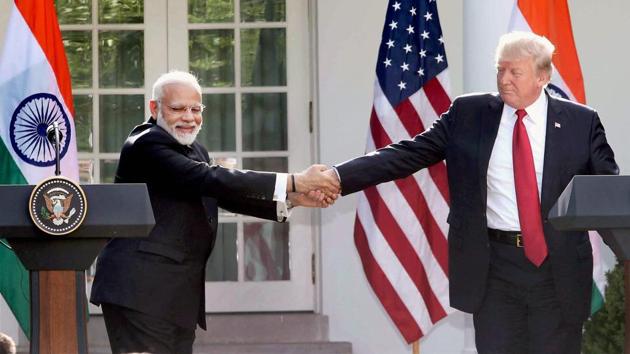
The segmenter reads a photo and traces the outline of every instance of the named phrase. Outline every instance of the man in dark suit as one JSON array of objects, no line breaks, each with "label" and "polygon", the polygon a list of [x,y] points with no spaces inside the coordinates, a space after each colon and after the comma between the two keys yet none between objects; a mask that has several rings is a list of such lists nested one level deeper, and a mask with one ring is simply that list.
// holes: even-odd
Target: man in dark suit
[{"label": "man in dark suit", "polygon": [[[293,175],[227,169],[219,166],[211,166],[207,150],[194,140],[202,125],[201,89],[194,75],[182,72],[171,72],[160,77],[153,86],[153,98],[150,102],[152,117],[145,123],[134,128],[123,146],[115,179],[115,183],[146,183],[156,221],[156,225],[147,239],[112,239],[99,255],[91,297],[91,302],[102,307],[109,338],[114,353],[139,352],[184,354],[191,353],[196,324],[205,329],[204,278],[205,265],[212,250],[216,233],[218,207],[235,212],[282,222],[288,217],[290,205],[327,206],[334,199],[325,199],[323,193],[311,192],[307,195],[289,192],[310,191],[309,178],[318,167]],[[337,190],[338,185],[330,183],[331,191]]]},{"label": "man in dark suit", "polygon": [[[405,177],[442,160],[446,160],[451,205],[448,223],[450,302],[453,307],[473,314],[477,347],[480,354],[580,353],[582,324],[589,315],[592,284],[592,248],[585,232],[557,232],[547,221],[548,212],[574,175],[597,174],[618,174],[618,168],[597,113],[589,107],[549,96],[544,89],[551,77],[554,46],[546,39],[531,33],[515,32],[502,36],[496,54],[498,93],[472,94],[456,98],[447,112],[426,131],[412,139],[399,142],[336,166],[337,176],[340,180],[343,196],[383,182]],[[327,171],[323,173],[329,178],[336,172]]]}]

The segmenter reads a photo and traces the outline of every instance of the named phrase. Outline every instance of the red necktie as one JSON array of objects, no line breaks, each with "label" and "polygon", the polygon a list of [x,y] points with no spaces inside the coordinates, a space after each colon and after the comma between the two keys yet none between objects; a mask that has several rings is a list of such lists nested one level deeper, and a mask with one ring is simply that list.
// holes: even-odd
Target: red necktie
[{"label": "red necktie", "polygon": [[548,252],[543,230],[538,189],[533,157],[531,147],[523,119],[527,114],[525,110],[520,109],[516,111],[517,119],[514,127],[512,148],[514,176],[518,211],[521,230],[523,238],[525,253],[526,257],[536,266],[540,266],[546,258]]}]

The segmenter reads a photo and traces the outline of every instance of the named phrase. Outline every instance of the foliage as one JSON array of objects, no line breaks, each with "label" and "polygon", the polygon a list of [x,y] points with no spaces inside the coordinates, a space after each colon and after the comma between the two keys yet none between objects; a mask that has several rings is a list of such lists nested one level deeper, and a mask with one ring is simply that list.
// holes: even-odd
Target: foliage
[{"label": "foliage", "polygon": [[91,31],[63,31],[62,34],[67,59],[71,74],[72,84],[72,88],[88,88],[92,86],[92,52]]},{"label": "foliage", "polygon": [[189,23],[201,23],[224,22],[231,22],[235,19],[233,15],[234,9],[233,0],[189,0],[188,3]]},{"label": "foliage", "polygon": [[99,31],[99,83],[100,87],[112,88],[119,87],[144,87],[144,37],[142,31]]},{"label": "foliage", "polygon": [[46,208],[47,207],[42,206],[40,209],[40,217],[43,219],[48,219],[50,216],[50,214]]},{"label": "foliage", "polygon": [[92,112],[93,106],[92,99],[92,95],[73,95],[73,101],[75,109],[74,122],[75,120],[75,129],[77,141],[77,147],[79,152],[91,152],[93,147],[92,144],[93,139],[92,136],[92,119],[93,115]]},{"label": "foliage", "polygon": [[143,23],[144,15],[144,0],[98,0],[99,23]]},{"label": "foliage", "polygon": [[280,22],[285,21],[286,9],[286,4],[285,0],[241,0],[240,6],[241,8],[241,21],[245,22],[262,21]]},{"label": "foliage", "polygon": [[607,284],[605,299],[603,307],[586,322],[582,345],[582,350],[584,354],[616,354],[623,353],[625,324],[624,321],[624,313],[625,306],[624,297],[624,270],[623,266],[619,264],[606,274]]},{"label": "foliage", "polygon": [[91,0],[55,0],[55,3],[57,11],[58,20],[60,24],[88,24],[92,22],[91,11]]},{"label": "foliage", "polygon": [[198,76],[201,85],[205,87],[222,87],[234,85],[234,30],[192,30],[189,35],[189,69]]}]

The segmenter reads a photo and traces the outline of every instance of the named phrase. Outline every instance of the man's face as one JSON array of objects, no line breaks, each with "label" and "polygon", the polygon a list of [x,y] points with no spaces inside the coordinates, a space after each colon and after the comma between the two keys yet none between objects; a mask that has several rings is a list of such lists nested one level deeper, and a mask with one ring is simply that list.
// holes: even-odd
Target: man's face
[{"label": "man's face", "polygon": [[499,60],[497,67],[497,85],[499,93],[503,101],[510,106],[517,109],[523,109],[529,106],[538,98],[543,87],[548,81],[548,74],[544,72],[538,72],[532,57],[524,57],[526,58],[512,59],[508,60],[504,59]]},{"label": "man's face", "polygon": [[184,145],[189,145],[193,143],[202,125],[202,107],[200,94],[191,86],[177,83],[168,84],[163,87],[163,96],[159,103],[155,101],[151,101],[150,105],[152,114],[156,117],[158,124],[166,130],[180,143]]}]

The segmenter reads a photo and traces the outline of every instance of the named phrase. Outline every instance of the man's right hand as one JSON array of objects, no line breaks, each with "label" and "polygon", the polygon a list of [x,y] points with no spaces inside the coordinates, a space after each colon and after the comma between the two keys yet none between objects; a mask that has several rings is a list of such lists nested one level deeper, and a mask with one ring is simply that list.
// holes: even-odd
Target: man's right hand
[{"label": "man's right hand", "polygon": [[[320,191],[326,194],[330,198],[339,194],[340,192],[340,182],[335,171],[327,166],[325,165],[319,165],[315,164],[301,172],[294,174],[295,184],[295,192],[303,193],[307,193],[311,191]],[[288,183],[288,189],[291,188],[291,183]],[[288,190],[289,193],[292,190]]]},{"label": "man's right hand", "polygon": [[291,202],[293,206],[313,207],[318,208],[326,208],[334,203],[338,196],[334,194],[331,198],[324,193],[319,191],[311,191],[305,194],[299,193],[288,193],[287,197]]}]

